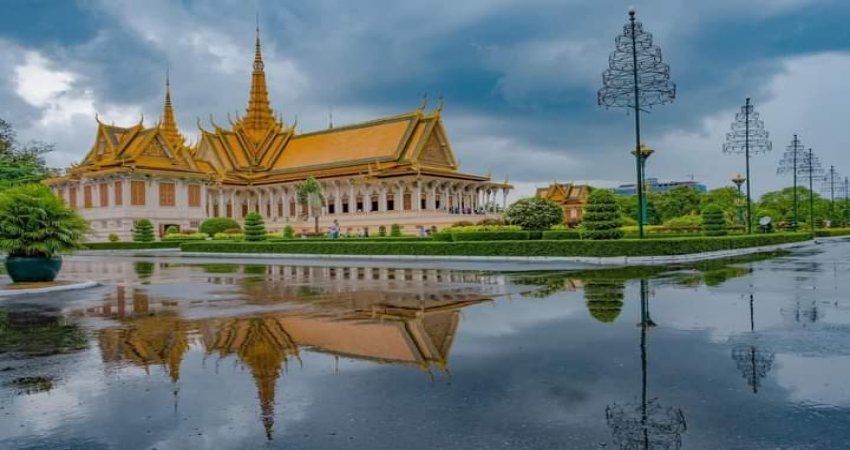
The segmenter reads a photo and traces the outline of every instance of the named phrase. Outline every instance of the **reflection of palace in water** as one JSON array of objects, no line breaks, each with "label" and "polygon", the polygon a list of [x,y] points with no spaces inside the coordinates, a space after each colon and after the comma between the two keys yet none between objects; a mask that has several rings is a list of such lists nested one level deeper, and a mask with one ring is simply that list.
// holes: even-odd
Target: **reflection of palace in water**
[{"label": "reflection of palace in water", "polygon": [[[177,301],[152,295],[146,288],[119,285],[103,304],[77,311],[72,314],[116,320],[121,326],[99,330],[98,340],[105,362],[124,362],[150,370],[151,365],[164,367],[174,383],[178,381],[183,358],[192,347],[200,348],[207,354],[223,358],[234,356],[249,369],[256,384],[264,426],[269,437],[272,432],[276,382],[292,359],[301,364],[301,349],[340,357],[411,366],[433,376],[433,368],[448,373],[448,358],[460,321],[462,308],[487,301],[500,290],[497,276],[455,272],[420,270],[313,268],[282,266],[221,266],[217,271],[234,269],[241,273],[265,275],[270,282],[251,283],[248,277],[238,283],[244,295],[242,304],[280,304],[285,309],[220,317],[222,311],[216,310],[217,317],[187,318],[199,314],[184,314],[185,310],[198,306],[198,301]],[[335,284],[323,291],[321,282],[308,284],[316,289],[305,290],[296,283],[275,283],[283,277],[315,280],[324,278],[378,282],[359,283],[361,290],[354,289],[354,285]],[[393,289],[393,279],[405,280],[401,288]],[[431,286],[438,278],[445,281]]]}]

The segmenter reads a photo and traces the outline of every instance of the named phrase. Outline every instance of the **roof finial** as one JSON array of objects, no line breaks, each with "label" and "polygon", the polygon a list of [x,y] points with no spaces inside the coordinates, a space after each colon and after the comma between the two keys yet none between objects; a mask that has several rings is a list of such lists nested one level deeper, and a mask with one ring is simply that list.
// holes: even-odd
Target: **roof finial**
[{"label": "roof finial", "polygon": [[422,97],[422,102],[419,108],[419,110],[424,111],[427,105],[427,93],[424,93]]},{"label": "roof finial", "polygon": [[439,95],[438,103],[437,107],[435,111],[436,113],[440,113],[443,109],[444,105],[444,99],[442,94]]},{"label": "roof finial", "polygon": [[164,137],[170,144],[179,146],[185,144],[185,138],[181,135],[177,126],[170,97],[170,66],[167,62],[166,69],[166,77],[165,84],[166,90],[163,114],[160,122],[157,126],[161,130]]},{"label": "roof finial", "polygon": [[329,129],[333,129],[334,128],[333,123],[333,107],[331,104],[329,112]]}]

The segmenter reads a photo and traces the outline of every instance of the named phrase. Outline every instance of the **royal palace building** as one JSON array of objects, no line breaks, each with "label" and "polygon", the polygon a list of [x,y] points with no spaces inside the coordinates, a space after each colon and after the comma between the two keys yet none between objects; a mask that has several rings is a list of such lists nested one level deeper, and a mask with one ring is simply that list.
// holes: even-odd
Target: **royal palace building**
[{"label": "royal palace building", "polygon": [[191,147],[176,125],[167,79],[162,120],[150,128],[142,122],[128,127],[108,125],[99,120],[93,146],[83,160],[47,182],[56,193],[91,222],[93,240],[102,240],[112,233],[129,240],[135,220],[151,219],[161,235],[169,225],[184,230],[195,230],[203,220],[213,217],[230,217],[240,222],[253,210],[264,216],[268,230],[277,231],[290,224],[297,230],[312,228],[314,212],[297,202],[296,186],[313,176],[321,185],[325,201],[319,216],[320,227],[327,229],[337,219],[343,232],[369,229],[375,233],[380,225],[400,224],[409,235],[424,227],[444,227],[461,220],[472,221],[498,216],[505,204],[510,184],[492,182],[489,176],[477,176],[460,172],[441,118],[442,103],[429,113],[424,105],[411,112],[357,124],[306,133],[296,133],[296,124],[286,125],[272,109],[269,100],[258,29],[248,106],[244,117],[237,117],[224,128],[210,119],[210,129],[198,125],[201,137]]}]

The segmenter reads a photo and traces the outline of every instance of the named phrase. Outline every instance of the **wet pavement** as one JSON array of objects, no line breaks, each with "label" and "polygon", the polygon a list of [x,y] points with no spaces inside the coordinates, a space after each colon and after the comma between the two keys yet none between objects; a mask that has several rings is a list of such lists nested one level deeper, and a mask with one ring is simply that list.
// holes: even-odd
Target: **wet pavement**
[{"label": "wet pavement", "polygon": [[306,266],[156,257],[68,257],[62,276],[71,279],[95,279],[104,285],[90,290],[0,300],[0,448],[45,449],[333,448],[394,449],[850,449],[850,240],[806,247],[785,254],[680,267],[564,272],[499,271],[351,266]]}]

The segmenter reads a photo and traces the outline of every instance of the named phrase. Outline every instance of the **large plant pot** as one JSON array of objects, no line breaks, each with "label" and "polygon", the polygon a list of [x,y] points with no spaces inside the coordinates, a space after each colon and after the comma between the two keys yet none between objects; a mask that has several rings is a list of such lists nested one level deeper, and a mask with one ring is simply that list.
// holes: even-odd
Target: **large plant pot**
[{"label": "large plant pot", "polygon": [[8,274],[14,282],[49,282],[55,279],[62,265],[62,260],[60,256],[48,257],[22,256],[8,256],[5,261],[5,267]]}]

